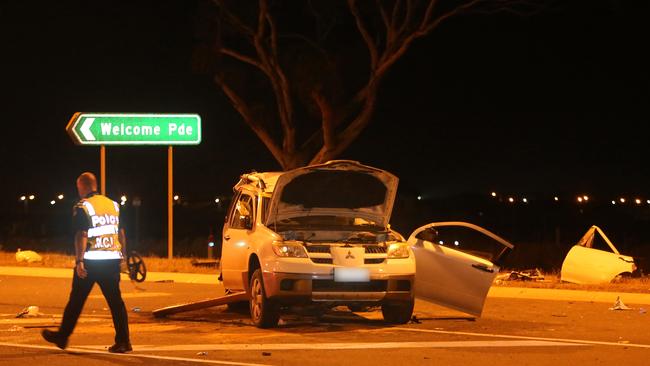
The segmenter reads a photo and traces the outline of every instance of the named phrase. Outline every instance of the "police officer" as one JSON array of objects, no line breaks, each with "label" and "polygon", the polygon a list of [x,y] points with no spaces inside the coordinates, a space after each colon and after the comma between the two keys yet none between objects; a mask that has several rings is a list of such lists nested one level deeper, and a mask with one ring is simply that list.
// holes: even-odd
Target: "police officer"
[{"label": "police officer", "polygon": [[78,192],[81,199],[74,207],[73,220],[76,260],[71,293],[64,311],[62,322],[58,331],[43,330],[42,335],[46,341],[53,343],[61,349],[65,349],[82,310],[84,304],[94,284],[98,283],[111,311],[115,332],[115,344],[109,347],[108,351],[114,353],[124,353],[132,350],[129,335],[127,312],[119,289],[122,254],[122,244],[126,244],[124,231],[121,227],[119,217],[119,205],[115,202],[97,192],[97,182],[93,173],[85,172],[79,176],[76,182]]}]

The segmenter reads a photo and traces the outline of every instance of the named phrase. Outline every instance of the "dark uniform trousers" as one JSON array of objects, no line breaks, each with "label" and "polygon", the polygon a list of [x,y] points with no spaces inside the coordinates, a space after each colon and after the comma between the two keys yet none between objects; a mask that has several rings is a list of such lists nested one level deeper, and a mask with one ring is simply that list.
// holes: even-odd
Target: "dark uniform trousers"
[{"label": "dark uniform trousers", "polygon": [[64,311],[62,322],[59,330],[59,334],[67,339],[72,334],[86,300],[94,284],[98,283],[110,309],[116,334],[115,339],[115,343],[130,343],[129,337],[128,320],[125,304],[122,299],[119,286],[120,280],[120,259],[92,260],[85,259],[83,263],[88,274],[85,279],[80,278],[75,271],[69,300]]}]

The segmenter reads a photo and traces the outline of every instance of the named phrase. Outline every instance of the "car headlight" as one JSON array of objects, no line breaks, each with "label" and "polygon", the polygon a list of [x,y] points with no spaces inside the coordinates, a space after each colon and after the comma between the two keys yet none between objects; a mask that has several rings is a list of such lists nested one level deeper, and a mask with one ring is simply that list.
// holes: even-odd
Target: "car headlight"
[{"label": "car headlight", "polygon": [[272,247],[275,254],[280,257],[306,258],[308,257],[307,253],[303,245],[297,242],[278,241],[274,241]]},{"label": "car headlight", "polygon": [[407,243],[393,243],[388,246],[387,255],[387,257],[393,259],[408,258],[410,254],[409,253],[409,247]]}]

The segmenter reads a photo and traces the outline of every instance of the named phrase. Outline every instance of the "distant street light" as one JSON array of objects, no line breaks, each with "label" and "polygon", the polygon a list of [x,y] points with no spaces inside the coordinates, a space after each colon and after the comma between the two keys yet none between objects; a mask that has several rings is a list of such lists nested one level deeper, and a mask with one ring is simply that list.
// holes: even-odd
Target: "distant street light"
[{"label": "distant street light", "polygon": [[554,198],[554,202],[555,200],[556,202],[560,200],[559,199],[556,195]]},{"label": "distant street light", "polygon": [[621,198],[618,200],[622,203],[625,203],[626,201],[626,199],[625,198]]},{"label": "distant street light", "polygon": [[29,200],[34,200],[35,199],[35,195],[31,195],[27,198],[29,198]]},{"label": "distant street light", "polygon": [[64,197],[64,195],[62,194],[60,194],[56,197],[60,200],[62,200]]},{"label": "distant street light", "polygon": [[174,195],[173,198],[174,201],[178,201],[179,199],[179,195]]},{"label": "distant street light", "polygon": [[421,200],[422,198],[422,197],[418,195],[417,198],[417,200]]},{"label": "distant street light", "polygon": [[498,196],[497,195],[497,193],[495,192],[491,192],[491,196],[494,197]]},{"label": "distant street light", "polygon": [[215,203],[218,203],[216,204],[220,203],[220,199],[218,198],[216,198],[215,201]]},{"label": "distant street light", "polygon": [[521,200],[525,203],[529,203],[528,202],[527,198],[523,198],[523,200]]},{"label": "distant street light", "polygon": [[125,202],[126,200],[127,202],[127,197],[124,195],[121,196],[121,201]]},{"label": "distant street light", "polygon": [[52,205],[53,205],[57,202],[55,200],[51,200],[50,203]]},{"label": "distant street light", "polygon": [[515,201],[513,197],[509,197],[508,200],[511,204],[512,203]]},{"label": "distant street light", "polygon": [[616,205],[616,201],[614,200],[611,201],[612,205]]},{"label": "distant street light", "polygon": [[583,202],[583,197],[578,197],[577,200],[580,204],[581,203]]},{"label": "distant street light", "polygon": [[585,195],[582,197],[584,201],[588,201],[589,200],[589,196]]},{"label": "distant street light", "polygon": [[26,195],[25,197],[24,195],[20,197],[21,202],[22,201],[25,201],[26,199]]},{"label": "distant street light", "polygon": [[642,201],[640,200],[642,199],[637,198],[636,200],[635,198],[635,203],[638,205],[640,205]]}]

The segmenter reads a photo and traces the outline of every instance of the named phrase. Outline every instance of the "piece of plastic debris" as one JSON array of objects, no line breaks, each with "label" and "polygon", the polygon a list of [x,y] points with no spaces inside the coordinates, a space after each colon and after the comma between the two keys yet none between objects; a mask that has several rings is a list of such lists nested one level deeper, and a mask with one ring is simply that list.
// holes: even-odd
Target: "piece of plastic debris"
[{"label": "piece of plastic debris", "polygon": [[16,318],[35,317],[39,317],[37,316],[44,315],[38,310],[40,310],[38,306],[28,306],[16,315]]},{"label": "piece of plastic debris", "polygon": [[614,307],[610,307],[609,310],[630,310],[633,309],[629,307],[624,304],[620,298],[620,296],[617,296],[617,298],[613,306]]},{"label": "piece of plastic debris", "polygon": [[265,356],[270,356],[273,354],[270,352],[262,352],[262,355]]},{"label": "piece of plastic debris", "polygon": [[140,312],[141,310],[141,308],[139,307],[133,307],[132,310],[134,312]]},{"label": "piece of plastic debris", "polygon": [[512,271],[508,274],[499,275],[497,279],[504,281],[544,281],[544,277],[542,273],[539,269],[535,268],[535,269],[524,270],[520,271]]},{"label": "piece of plastic debris", "polygon": [[208,354],[208,352],[206,351],[200,351],[202,352],[197,352],[196,355],[201,356],[207,356]]},{"label": "piece of plastic debris", "polygon": [[29,263],[42,262],[42,258],[39,254],[34,251],[29,250],[23,251],[22,252],[20,248],[19,247],[16,253],[16,261],[19,262],[25,262]]},{"label": "piece of plastic debris", "polygon": [[410,320],[411,323],[420,324],[421,324],[421,322],[417,317],[416,315],[412,315],[411,319]]}]

